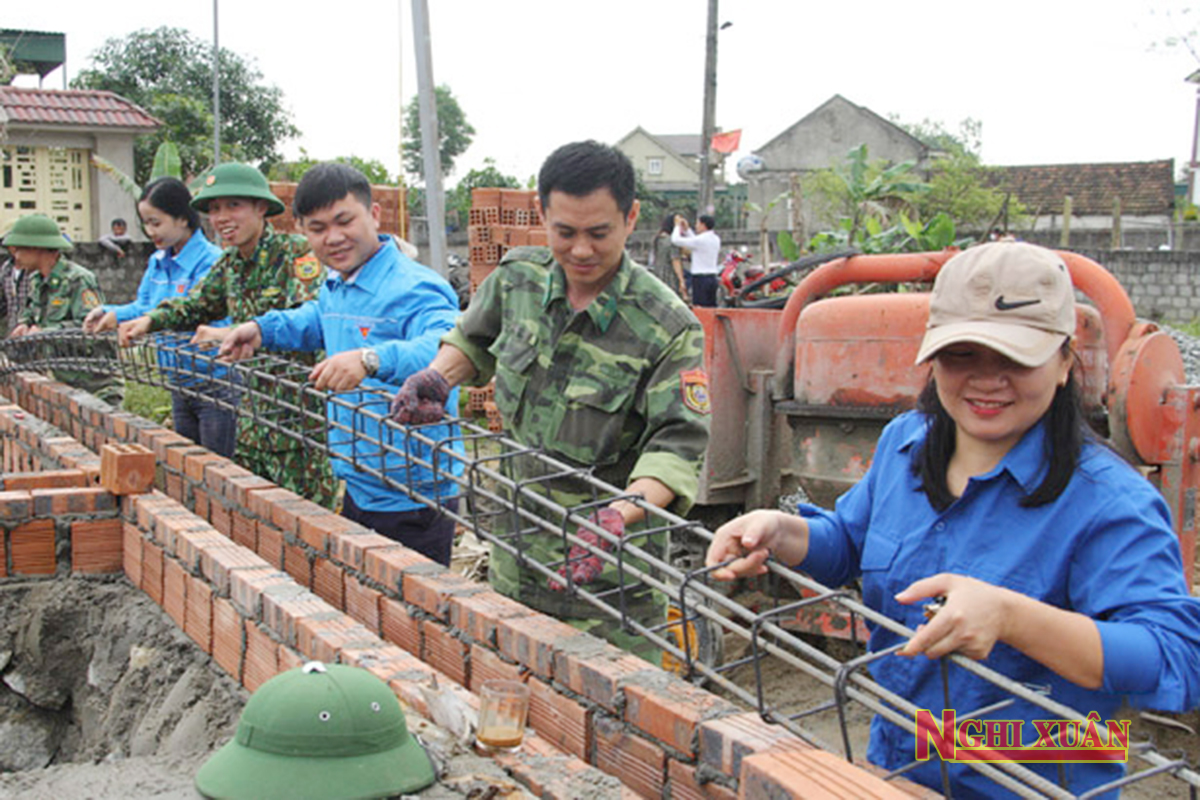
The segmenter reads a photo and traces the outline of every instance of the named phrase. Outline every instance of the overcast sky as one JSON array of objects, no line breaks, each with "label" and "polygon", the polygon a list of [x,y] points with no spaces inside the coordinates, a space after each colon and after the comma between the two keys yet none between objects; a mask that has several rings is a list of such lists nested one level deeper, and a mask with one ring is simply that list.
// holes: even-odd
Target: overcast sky
[{"label": "overcast sky", "polygon": [[[1199,65],[1185,49],[1151,46],[1199,21],[1170,9],[1183,7],[1177,0],[1098,3],[1057,0],[1011,0],[1002,4],[860,0],[856,3],[822,3],[791,0],[723,0],[719,19],[733,24],[719,34],[717,126],[743,130],[741,155],[759,147],[836,93],[883,115],[914,122],[929,118],[954,129],[967,116],[982,121],[984,161],[1000,164],[1134,161],[1175,158],[1177,174],[1190,155],[1196,104],[1196,88],[1183,80]],[[430,0],[434,80],[449,85],[478,133],[447,185],[490,156],[504,172],[526,180],[555,146],[584,137],[614,142],[638,125],[655,134],[699,133],[701,122],[706,0],[525,0],[503,3],[480,0]],[[409,0],[342,0],[332,3],[224,2],[220,7],[221,45],[254,60],[268,82],[280,86],[302,136],[284,147],[290,157],[302,147],[318,159],[354,154],[398,167],[401,72],[405,102],[417,91]],[[66,33],[69,76],[88,65],[88,56],[107,38],[162,25],[181,27],[211,42],[212,2],[56,0],[42,3],[6,3],[3,26]],[[63,83],[58,71],[44,85],[57,88]]]}]

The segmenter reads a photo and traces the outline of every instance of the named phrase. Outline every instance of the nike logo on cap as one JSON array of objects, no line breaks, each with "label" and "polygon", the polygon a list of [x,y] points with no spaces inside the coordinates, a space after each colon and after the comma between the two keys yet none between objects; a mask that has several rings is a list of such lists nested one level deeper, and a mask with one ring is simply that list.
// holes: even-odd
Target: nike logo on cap
[{"label": "nike logo on cap", "polygon": [[1030,300],[1009,302],[1005,301],[1004,296],[1002,295],[995,299],[994,307],[1000,311],[1011,310],[1036,304],[1041,302],[1040,298]]}]

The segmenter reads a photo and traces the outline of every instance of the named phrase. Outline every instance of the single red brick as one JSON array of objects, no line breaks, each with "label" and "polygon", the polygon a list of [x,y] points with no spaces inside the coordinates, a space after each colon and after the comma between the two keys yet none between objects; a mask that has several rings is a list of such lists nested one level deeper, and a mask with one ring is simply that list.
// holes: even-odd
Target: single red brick
[{"label": "single red brick", "polygon": [[450,624],[468,636],[471,640],[482,643],[491,648],[497,647],[497,631],[501,621],[531,616],[537,613],[519,602],[493,591],[483,591],[474,594],[452,597],[450,604]]},{"label": "single red brick", "polygon": [[329,551],[332,559],[360,572],[365,569],[366,554],[373,549],[389,548],[395,545],[395,541],[365,528],[357,527],[353,529],[335,531],[330,534]]},{"label": "single red brick", "polygon": [[421,657],[421,638],[419,621],[410,613],[405,605],[385,597],[380,599],[381,629],[382,638],[399,646],[416,657]]},{"label": "single red brick", "polygon": [[161,451],[159,458],[165,465],[168,471],[182,476],[184,472],[185,459],[188,455],[209,453],[209,451],[183,436],[179,436],[178,439],[160,439],[156,444],[156,449]]},{"label": "single red brick", "polygon": [[[553,678],[579,695],[598,704],[610,712],[619,714],[619,701],[623,682],[633,676],[649,670],[651,675],[662,677],[662,672],[647,662],[608,643],[569,628],[575,633],[575,637],[561,644],[554,656]],[[511,624],[525,621],[504,622],[500,629],[501,650],[507,639],[505,632]]]},{"label": "single red brick", "polygon": [[252,620],[245,620],[246,650],[242,682],[246,689],[252,693],[260,686],[279,672],[278,655],[278,644]]},{"label": "single red brick", "polygon": [[436,622],[425,620],[420,624],[424,641],[424,650],[421,657],[431,666],[447,675],[458,684],[465,685],[468,681],[468,673],[467,662],[468,646]]},{"label": "single red brick", "polygon": [[123,523],[118,519],[107,520],[77,521],[71,523],[71,547],[72,571],[86,573],[113,573],[123,571]]},{"label": "single red brick", "polygon": [[[592,711],[569,697],[559,693],[549,685],[535,678],[528,680],[530,692],[529,725],[539,732],[541,737],[562,751],[587,761],[590,750],[590,736]],[[480,668],[480,661],[476,660],[475,653],[480,649],[475,646],[472,650],[472,680],[475,684]]]},{"label": "single red brick", "polygon": [[6,491],[0,492],[0,519],[7,521],[19,521],[29,519],[33,514],[33,497],[30,491],[22,490],[18,491]]},{"label": "single red brick", "polygon": [[306,588],[312,589],[312,567],[308,553],[300,545],[286,544],[284,548],[284,568],[293,578],[297,583]]},{"label": "single red brick", "polygon": [[261,603],[263,594],[268,587],[282,585],[292,587],[296,586],[289,575],[272,567],[234,569],[230,573],[230,598],[241,614],[256,620],[261,612]]},{"label": "single red brick", "polygon": [[458,599],[490,591],[487,586],[469,580],[459,575],[450,572],[440,565],[431,565],[427,567],[415,567],[404,574],[402,585],[403,597],[405,601],[421,608],[431,615],[444,622],[450,622],[451,597]]},{"label": "single red brick", "polygon": [[140,445],[134,444],[112,444],[103,446],[101,453],[101,486],[116,495],[139,494],[149,492],[152,488],[155,476],[156,462],[153,452]]},{"label": "single red brick", "polygon": [[[152,450],[157,461],[171,468],[169,463],[170,449],[180,449],[195,448],[195,443],[191,440],[174,432],[162,429],[158,431],[150,432],[143,431],[143,436],[139,437],[142,445]],[[176,461],[175,471],[181,471],[181,463]]]},{"label": "single red brick", "polygon": [[276,503],[299,499],[297,495],[292,492],[282,488],[268,489],[264,488],[249,494],[249,509],[252,514],[263,520],[271,521],[274,507]]},{"label": "single red brick", "polygon": [[207,521],[210,517],[210,498],[207,491],[198,487],[193,487],[192,494],[192,511],[199,517]]},{"label": "single red brick", "polygon": [[214,498],[210,504],[210,515],[211,523],[220,533],[228,538],[232,538],[232,529],[231,510],[224,502],[218,501]]},{"label": "single red brick", "polygon": [[197,527],[190,530],[178,531],[175,536],[175,556],[189,573],[199,571],[202,554],[208,549],[219,547],[230,547],[231,541],[211,527],[205,528]]},{"label": "single red brick", "polygon": [[54,574],[56,566],[55,526],[53,520],[33,520],[17,526],[10,534],[10,548],[12,559],[12,575]]},{"label": "single red brick", "polygon": [[126,576],[134,586],[140,588],[141,584],[141,577],[143,537],[141,532],[135,525],[125,522],[123,526],[123,565]]},{"label": "single red brick", "polygon": [[294,497],[290,499],[277,499],[272,503],[270,521],[287,535],[299,536],[299,520],[307,517],[333,514],[329,510],[317,504],[302,498]]},{"label": "single red brick", "polygon": [[256,524],[257,542],[257,551],[260,556],[277,568],[282,569],[284,560],[284,540],[282,532],[270,525],[259,520]]},{"label": "single red brick", "polygon": [[296,517],[297,531],[295,535],[319,553],[328,553],[330,536],[337,531],[348,530],[358,530],[361,526],[346,518],[322,508],[320,513],[307,514]]},{"label": "single red brick", "polygon": [[[545,680],[555,678],[555,655],[559,649],[583,642],[584,646],[599,645],[603,643],[562,622],[541,614],[532,614],[526,616],[501,618],[496,620],[497,650],[507,658],[523,665]],[[405,577],[405,589],[407,597],[409,576]]]},{"label": "single red brick", "polygon": [[668,759],[668,784],[671,798],[683,800],[736,800],[737,792],[725,786],[712,781],[701,784],[697,779],[695,767],[673,759]]},{"label": "single red brick", "polygon": [[186,494],[183,476],[176,473],[166,472],[166,492],[169,496],[182,503],[186,500]]},{"label": "single red brick", "polygon": [[267,479],[256,475],[251,474],[246,476],[232,478],[227,481],[224,490],[224,496],[227,501],[257,514],[253,509],[252,498],[257,492],[269,490],[278,489],[276,485]]},{"label": "single red brick", "polygon": [[518,681],[522,680],[525,671],[518,665],[507,662],[490,650],[477,644],[471,644],[470,649],[470,672],[469,689],[478,695],[481,684],[488,680],[503,680]]},{"label": "single red brick", "polygon": [[164,556],[162,548],[151,542],[144,540],[143,547],[142,578],[142,590],[157,604],[161,606],[163,601],[163,560]]},{"label": "single red brick", "polygon": [[207,547],[201,553],[200,566],[201,572],[210,583],[218,595],[227,596],[229,592],[231,573],[236,570],[249,569],[265,572],[273,572],[271,566],[253,552],[233,544],[222,547]]},{"label": "single red brick", "polygon": [[186,629],[186,603],[187,575],[183,568],[172,558],[164,558],[163,573],[163,608],[180,629]]},{"label": "single red brick", "polygon": [[367,644],[377,641],[368,631],[345,614],[338,613],[335,617],[324,619],[314,616],[297,620],[297,650],[315,660],[332,663],[338,660],[338,656],[343,647]]},{"label": "single red brick", "polygon": [[641,732],[684,754],[689,759],[696,757],[698,729],[704,721],[738,713],[736,706],[704,690],[673,677],[664,682],[661,675],[631,677],[623,683],[625,701],[624,720]]},{"label": "single red brick", "polygon": [[80,470],[49,470],[38,472],[14,473],[8,473],[3,476],[4,491],[13,491],[55,488],[83,488],[89,485],[85,473]]},{"label": "single red brick", "polygon": [[382,593],[364,585],[352,575],[346,573],[344,581],[345,612],[361,623],[377,637],[380,633],[379,603]]},{"label": "single red brick", "polygon": [[401,545],[393,545],[389,547],[371,548],[364,553],[364,571],[367,576],[383,586],[386,592],[394,596],[400,596],[402,576],[406,570],[416,566],[435,563],[422,554]]},{"label": "single red brick", "polygon": [[305,661],[300,654],[285,645],[281,644],[278,647],[278,660],[279,672],[284,672],[288,670],[302,667]]},{"label": "single red brick", "polygon": [[203,484],[205,479],[205,467],[211,464],[228,463],[228,459],[201,448],[200,452],[190,452],[184,455],[184,475],[192,482]]},{"label": "single red brick", "polygon": [[339,610],[345,610],[344,581],[344,570],[331,562],[326,557],[316,556],[313,562],[313,569],[312,588],[315,593],[331,605]]},{"label": "single red brick", "polygon": [[186,597],[185,632],[207,653],[212,653],[212,609],[213,599],[211,587],[202,579],[189,576]]},{"label": "single red brick", "polygon": [[178,553],[180,548],[178,539],[182,533],[194,530],[211,530],[210,526],[182,507],[177,505],[177,508],[160,510],[155,517],[155,523],[151,532],[155,541],[162,546],[168,554],[174,555]]},{"label": "single red brick", "polygon": [[138,526],[145,532],[152,532],[157,515],[164,510],[176,511],[185,510],[177,501],[158,491],[154,491],[147,494],[134,496],[126,499],[132,503],[131,507],[135,514]]},{"label": "single red brick", "polygon": [[213,638],[212,655],[217,664],[236,680],[240,682],[242,675],[242,658],[244,650],[244,629],[242,619],[230,601],[214,596],[212,606],[212,634]]},{"label": "single red brick", "polygon": [[665,778],[666,756],[662,748],[644,738],[628,733],[620,722],[604,716],[597,716],[594,720],[593,730],[595,738],[595,765],[608,774],[617,776],[625,786],[647,797],[662,797]]},{"label": "single red brick", "polygon": [[236,494],[227,491],[229,487],[229,482],[238,478],[252,477],[254,473],[226,459],[206,462],[204,466],[203,486],[215,494],[221,496],[232,502],[237,502]]},{"label": "single red brick", "polygon": [[851,797],[867,800],[912,800],[902,790],[848,763],[842,757],[810,747],[761,753],[745,758],[739,782],[739,797],[748,800],[779,800],[807,798],[818,800]]},{"label": "single red brick", "polygon": [[705,721],[700,725],[699,742],[699,763],[709,766],[723,774],[735,777],[740,774],[742,759],[746,756],[783,747],[805,747],[806,743],[781,725],[773,725],[764,721],[760,715],[748,712]]},{"label": "single red brick", "polygon": [[231,512],[232,524],[232,538],[236,543],[253,551],[257,550],[257,534],[255,521],[235,510]]},{"label": "single red brick", "polygon": [[265,626],[274,632],[283,643],[294,647],[298,640],[297,622],[306,617],[318,616],[325,619],[338,612],[314,594],[297,585],[276,584],[265,588],[261,597],[261,617]]}]

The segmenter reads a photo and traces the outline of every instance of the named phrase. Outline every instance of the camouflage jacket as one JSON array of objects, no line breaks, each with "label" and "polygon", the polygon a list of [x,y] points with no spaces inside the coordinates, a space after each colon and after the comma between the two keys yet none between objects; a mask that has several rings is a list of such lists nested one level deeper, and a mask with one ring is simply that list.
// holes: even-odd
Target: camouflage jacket
[{"label": "camouflage jacket", "polygon": [[36,325],[43,330],[52,330],[68,327],[79,327],[87,313],[104,302],[97,280],[91,271],[61,256],[46,279],[39,273],[31,274],[26,304],[20,316],[20,323]]},{"label": "camouflage jacket", "polygon": [[672,510],[684,514],[696,497],[700,464],[707,443],[709,405],[703,363],[703,330],[679,297],[626,255],[612,281],[586,309],[576,314],[567,302],[565,275],[547,247],[522,247],[508,251],[497,269],[482,284],[470,306],[443,341],[460,349],[475,365],[478,385],[496,376],[495,402],[516,439],[579,467],[595,467],[596,476],[621,488],[639,477],[654,477],[675,492]]},{"label": "camouflage jacket", "polygon": [[306,238],[300,235],[275,233],[268,223],[250,259],[243,258],[235,247],[227,248],[206,276],[194,285],[187,296],[165,301],[148,314],[152,331],[165,329],[186,330],[230,316],[233,325],[251,320],[268,311],[295,307],[315,297],[324,280],[325,270],[311,253]]}]

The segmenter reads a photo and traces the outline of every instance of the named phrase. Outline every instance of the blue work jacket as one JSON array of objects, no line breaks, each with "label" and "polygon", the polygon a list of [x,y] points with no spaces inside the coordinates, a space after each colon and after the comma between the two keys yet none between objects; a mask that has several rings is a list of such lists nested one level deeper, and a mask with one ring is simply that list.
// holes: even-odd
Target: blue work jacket
[{"label": "blue work jacket", "polygon": [[[208,241],[202,231],[196,230],[176,256],[166,249],[157,250],[149,259],[134,301],[119,305],[106,305],[104,310],[114,312],[119,324],[149,313],[163,301],[184,296],[206,275],[222,253],[222,249]],[[223,367],[206,364],[200,370],[192,359],[182,356],[176,361],[174,353],[159,352],[159,364],[165,374],[175,385],[185,385],[197,382],[190,373],[207,371],[215,378],[223,377],[226,371]],[[210,324],[214,327],[224,327],[230,324],[229,317]],[[205,354],[215,356],[215,348],[206,348]]]},{"label": "blue work jacket", "polygon": [[[1135,705],[1175,711],[1193,708],[1200,700],[1200,600],[1190,596],[1183,577],[1180,549],[1163,498],[1152,485],[1111,451],[1094,441],[1086,444],[1074,475],[1058,500],[1036,507],[1021,507],[1020,500],[1040,484],[1045,473],[1045,422],[1035,425],[990,473],[971,479],[962,496],[940,513],[931,506],[911,465],[928,432],[925,415],[910,411],[886,426],[866,476],[837,501],[835,512],[808,505],[800,507],[810,526],[809,552],[800,568],[831,587],[861,576],[865,604],[913,629],[924,623],[922,602],[904,606],[893,597],[915,581],[943,572],[965,575],[1023,593],[1045,603],[1087,615],[1095,620],[1103,643],[1103,688],[1090,691],[1070,682],[1006,644],[998,642],[983,664],[1018,682],[1049,691],[1049,697],[1086,715],[1095,710],[1103,720],[1114,719],[1124,696]],[[887,688],[940,718],[945,705],[939,663],[922,656],[907,658],[892,655],[871,664],[871,675]],[[890,770],[914,761],[914,736],[877,717],[872,724],[868,759]],[[960,721],[972,712],[1011,695],[953,665],[949,666],[950,702]],[[1010,797],[1002,788],[963,764],[949,764],[956,797]],[[1070,790],[1077,794],[1122,775],[1121,764],[1065,764]],[[1028,747],[1038,740],[1032,720],[1055,717],[1025,700],[983,717],[1026,720],[1021,729]],[[941,788],[936,757],[906,775],[929,786]],[[901,636],[875,628],[869,646],[877,652],[901,641]],[[1025,764],[1048,779],[1057,783],[1056,764]]]},{"label": "blue work jacket", "polygon": [[[331,450],[344,457],[331,460],[335,475],[345,480],[356,505],[363,510],[379,512],[416,510],[426,505],[358,470],[347,458],[352,458],[376,470],[384,466],[379,449],[349,431],[357,431],[377,442],[381,436],[380,425],[343,404],[362,405],[363,409],[386,416],[389,401],[408,376],[428,366],[434,358],[441,336],[452,329],[459,311],[457,296],[447,281],[432,270],[404,256],[389,237],[380,237],[381,247],[348,281],[332,270],[317,298],[294,309],[272,311],[256,318],[265,348],[310,351],[324,349],[327,356],[363,348],[374,348],[380,356],[380,367],[376,375],[363,381],[363,387],[384,390],[384,397],[359,391],[340,393],[327,411],[337,426],[328,433]],[[457,486],[447,478],[435,481],[431,470],[414,463],[410,472],[403,456],[388,455],[386,466],[388,476],[430,498],[448,499],[457,495]],[[430,464],[431,448],[400,434],[389,426],[383,431],[390,445]],[[436,440],[458,435],[458,426],[442,425],[420,428],[421,434]],[[439,469],[462,475],[462,461],[441,454],[438,461]],[[458,393],[453,390],[446,408],[456,414]],[[454,451],[462,453],[461,441],[454,443]]]}]

